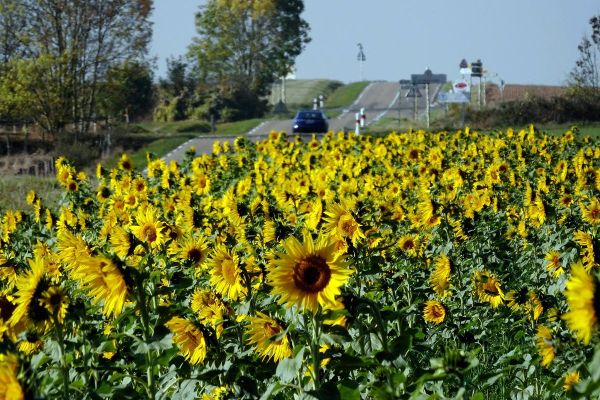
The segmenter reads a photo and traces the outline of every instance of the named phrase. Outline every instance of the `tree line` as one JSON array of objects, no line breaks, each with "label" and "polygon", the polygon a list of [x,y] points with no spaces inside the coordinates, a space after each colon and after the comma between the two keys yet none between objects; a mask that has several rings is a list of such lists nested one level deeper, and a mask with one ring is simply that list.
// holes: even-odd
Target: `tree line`
[{"label": "tree line", "polygon": [[290,72],[297,57],[309,41],[307,22],[300,17],[305,7],[302,0],[210,0],[198,9],[195,22],[198,35],[190,44],[187,55],[167,60],[167,76],[155,83],[153,62],[148,53],[152,32],[151,14],[153,10],[153,0],[0,0],[0,122],[29,120],[36,123],[46,132],[55,137],[66,137],[78,141],[87,135],[95,121],[126,121],[152,117],[157,120],[172,121],[186,118],[232,120],[261,116],[267,111],[266,96],[272,83]]}]

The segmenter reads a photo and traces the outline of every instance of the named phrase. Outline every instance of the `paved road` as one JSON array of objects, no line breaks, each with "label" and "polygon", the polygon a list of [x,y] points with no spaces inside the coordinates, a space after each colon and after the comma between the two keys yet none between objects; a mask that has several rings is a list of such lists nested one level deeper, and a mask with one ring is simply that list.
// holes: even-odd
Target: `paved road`
[{"label": "paved road", "polygon": [[[367,126],[384,117],[399,117],[412,119],[414,112],[414,99],[405,97],[408,90],[404,89],[400,90],[397,82],[381,82],[371,82],[348,109],[342,110],[341,114],[329,121],[329,129],[334,132],[345,131],[355,131],[355,115],[361,108],[365,108]],[[232,142],[233,138],[225,138],[221,136],[203,136],[188,141],[164,157],[165,161],[175,160],[181,161],[185,152],[189,147],[194,146],[197,154],[212,153],[212,143],[216,140],[227,140]],[[248,137],[253,141],[257,141],[266,136],[272,131],[284,131],[291,135],[292,119],[265,121],[248,133]],[[417,106],[420,116],[425,112],[425,88],[420,85],[419,89],[423,96],[417,99]],[[430,85],[430,99],[439,89],[439,85]]]}]

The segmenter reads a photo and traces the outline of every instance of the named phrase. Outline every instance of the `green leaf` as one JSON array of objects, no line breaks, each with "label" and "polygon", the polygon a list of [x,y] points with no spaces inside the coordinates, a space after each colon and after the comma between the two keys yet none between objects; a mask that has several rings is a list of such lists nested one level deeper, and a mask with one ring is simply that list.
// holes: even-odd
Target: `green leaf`
[{"label": "green leaf", "polygon": [[354,388],[347,386],[343,384],[338,384],[337,388],[338,388],[341,400],[361,400],[360,390],[359,392],[358,388]]},{"label": "green leaf", "polygon": [[479,392],[476,393],[472,395],[471,400],[485,400],[485,397],[483,393]]},{"label": "green leaf", "polygon": [[295,379],[297,374],[300,370],[302,366],[303,356],[305,348],[302,348],[294,358],[287,358],[279,362],[276,371],[276,376],[284,383],[290,383]]}]

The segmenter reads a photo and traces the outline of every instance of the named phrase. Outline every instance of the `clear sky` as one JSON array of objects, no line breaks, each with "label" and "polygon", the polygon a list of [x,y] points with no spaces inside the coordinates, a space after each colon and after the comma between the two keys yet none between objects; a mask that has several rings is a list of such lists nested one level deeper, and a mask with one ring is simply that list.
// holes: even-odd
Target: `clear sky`
[{"label": "clear sky", "polygon": [[[458,77],[458,64],[464,57],[470,62],[480,58],[489,73],[510,83],[558,85],[564,84],[578,57],[577,47],[583,35],[590,32],[588,20],[594,15],[600,14],[600,2],[596,0],[425,0],[305,0],[304,18],[309,24],[311,41],[296,61],[296,78],[301,79],[336,79],[347,83],[360,80],[357,43],[363,43],[365,56],[364,79],[395,81],[410,77],[410,73],[422,73],[427,66],[435,73],[446,73],[450,79]],[[164,75],[167,57],[185,54],[192,38],[195,34],[194,15],[207,0],[155,0],[155,9],[153,14],[154,32],[150,53],[157,58],[157,76]]]}]

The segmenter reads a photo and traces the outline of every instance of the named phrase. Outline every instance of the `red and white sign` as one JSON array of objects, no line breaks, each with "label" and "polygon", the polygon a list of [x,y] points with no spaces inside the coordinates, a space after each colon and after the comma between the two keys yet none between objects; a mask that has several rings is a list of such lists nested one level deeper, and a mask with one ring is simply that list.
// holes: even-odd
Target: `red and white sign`
[{"label": "red and white sign", "polygon": [[456,92],[469,92],[470,90],[468,82],[464,80],[460,80],[453,83],[453,91]]}]

